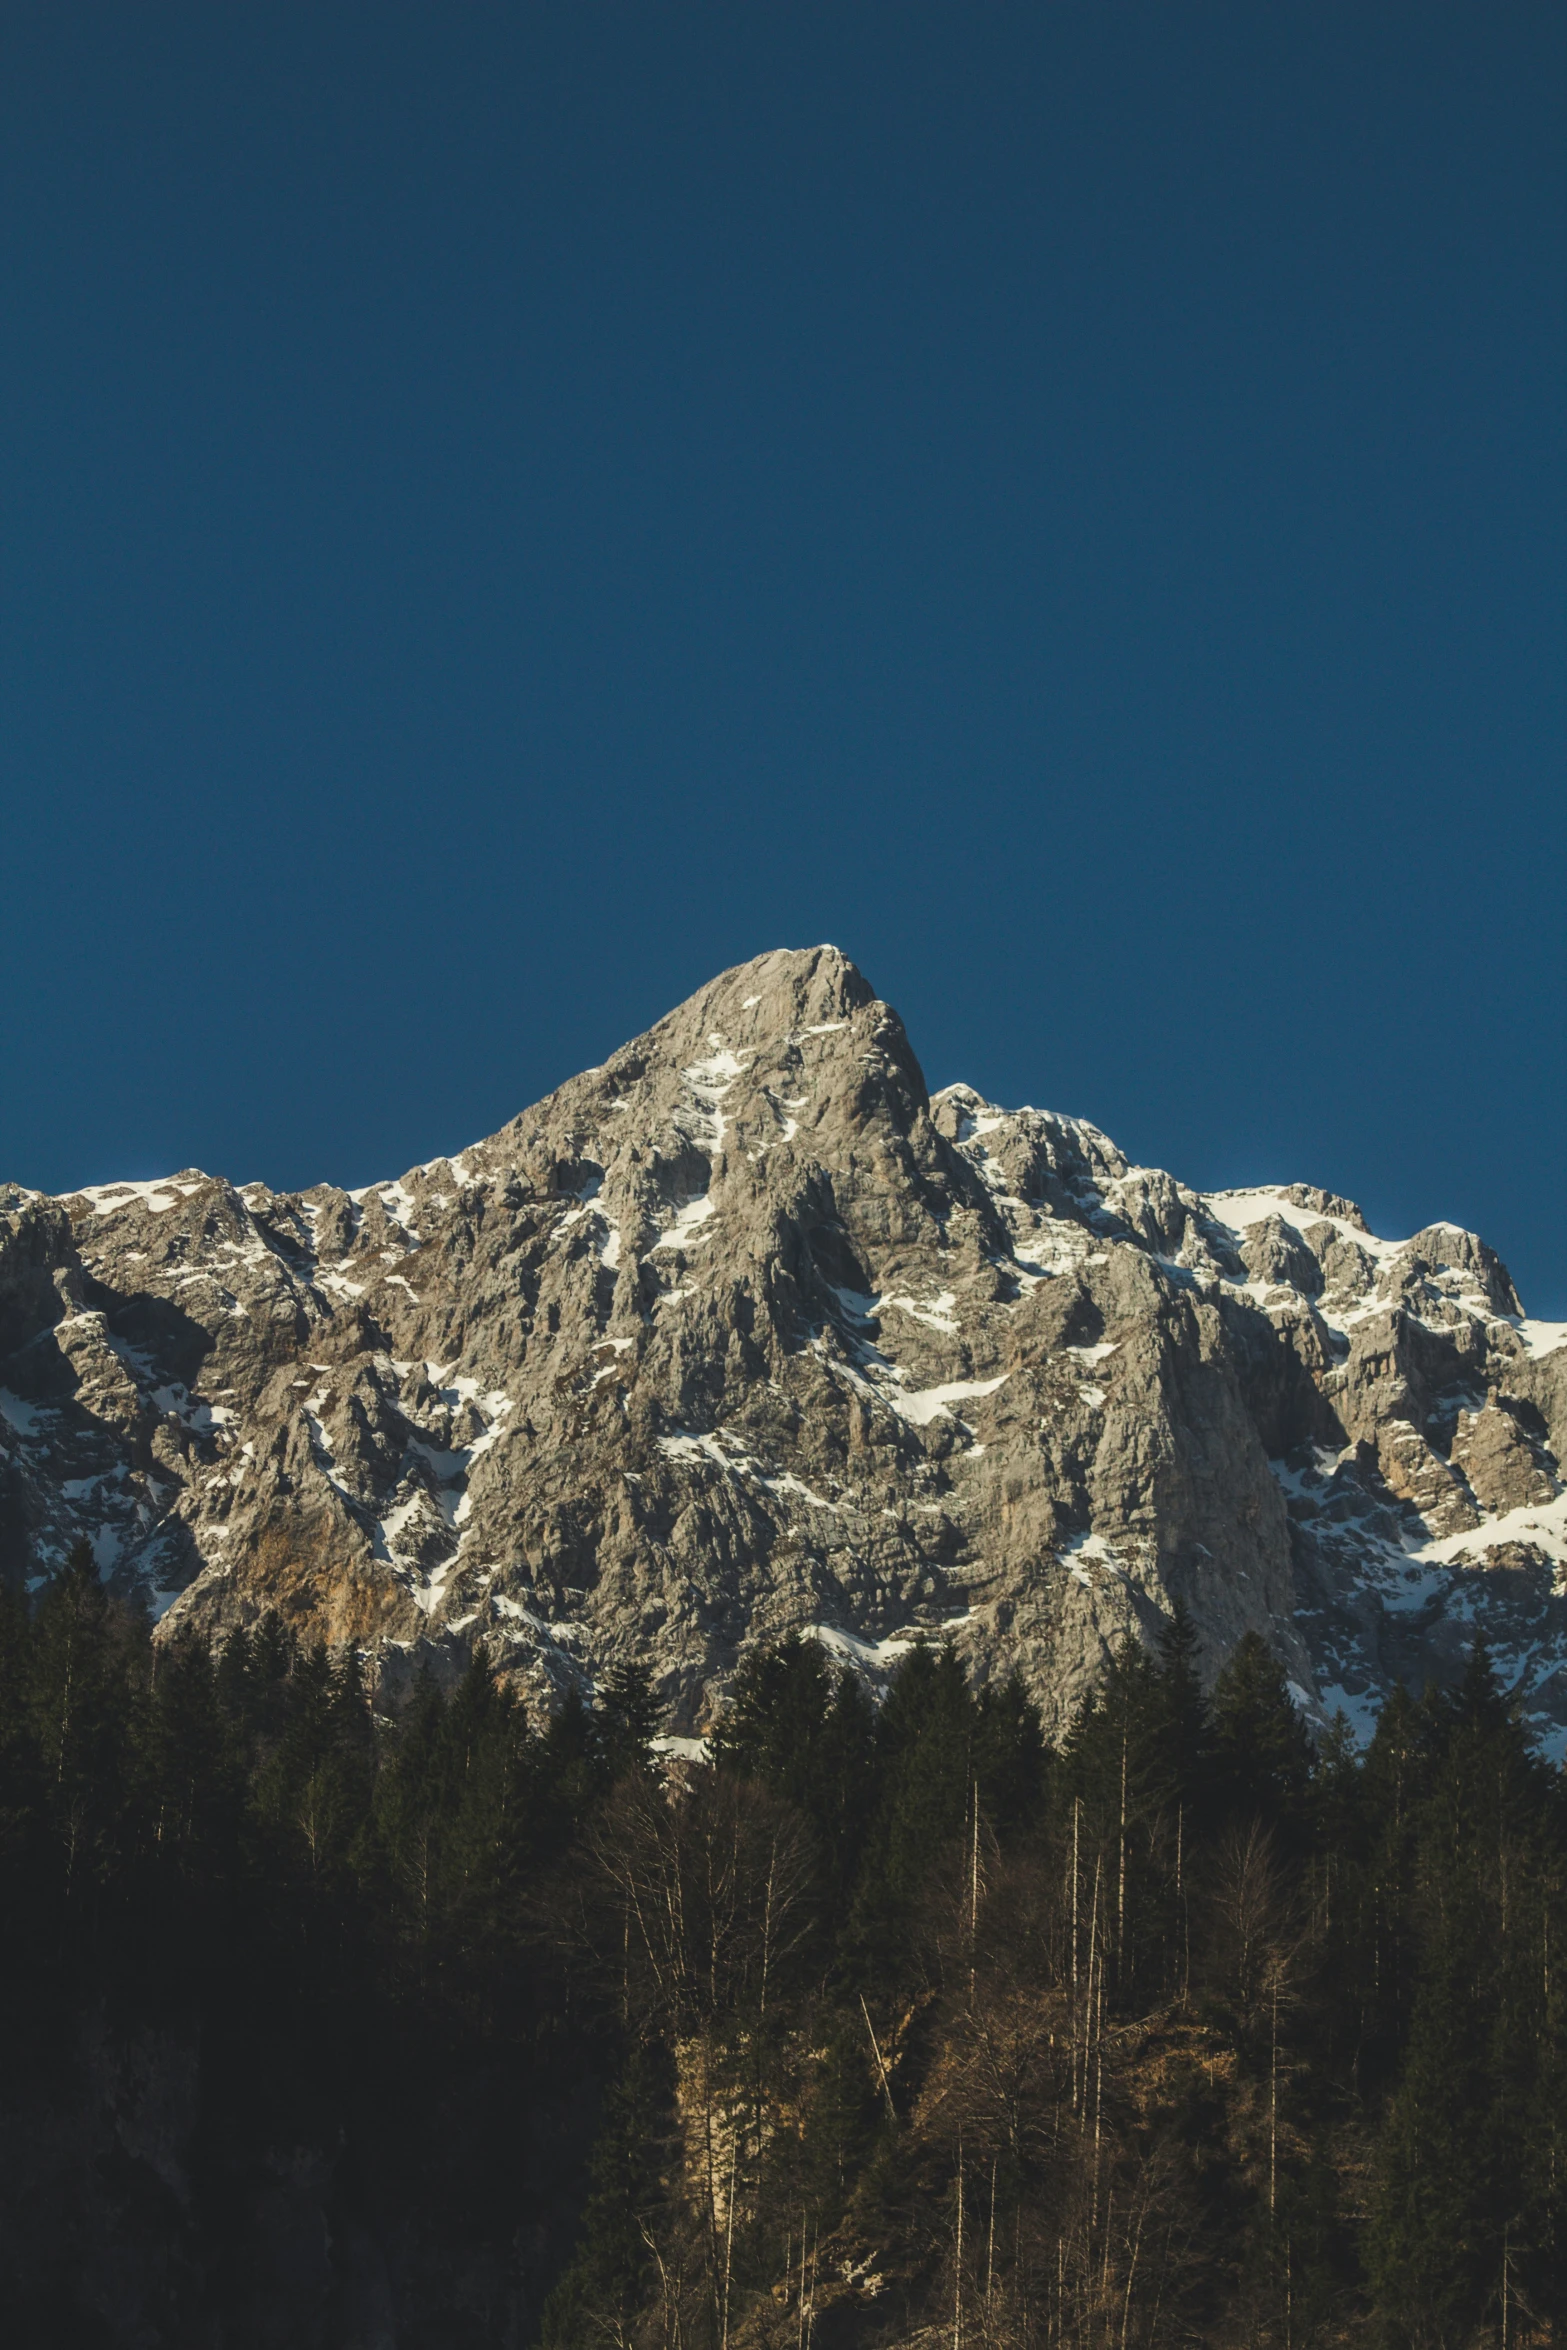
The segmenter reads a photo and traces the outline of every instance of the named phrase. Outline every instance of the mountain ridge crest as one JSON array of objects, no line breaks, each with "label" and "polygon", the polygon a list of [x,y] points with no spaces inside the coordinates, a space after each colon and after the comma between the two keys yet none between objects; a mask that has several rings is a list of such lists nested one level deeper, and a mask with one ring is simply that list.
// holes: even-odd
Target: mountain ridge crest
[{"label": "mountain ridge crest", "polygon": [[1483,1627],[1550,1745],[1567,1745],[1567,1328],[1529,1322],[1495,1252],[1455,1224],[1383,1241],[1351,1201],[1302,1183],[1201,1193],[1127,1157],[1090,1121],[994,1104],[961,1082],[931,1094],[902,1022],[838,948],[776,949],[720,974],[648,1029],[478,1142],[375,1185],[278,1193],[195,1171],[50,1197],[0,1187],[0,1570],[37,1580],[86,1539],[107,1576],[148,1596],[163,1625],[212,1638],[275,1608],[307,1635],[365,1646],[391,1695],[424,1663],[455,1671],[477,1642],[542,1705],[630,1654],[651,1662],[673,1735],[706,1725],[746,1641],[809,1630],[875,1679],[920,1635],[950,1639],[980,1680],[1017,1668],[1059,1726],[1127,1632],[1150,1635],[1178,1597],[1193,1608],[1210,1663],[1248,1629],[1268,1636],[1317,1722],[1340,1707],[1362,1733],[1392,1682],[1450,1677]]}]

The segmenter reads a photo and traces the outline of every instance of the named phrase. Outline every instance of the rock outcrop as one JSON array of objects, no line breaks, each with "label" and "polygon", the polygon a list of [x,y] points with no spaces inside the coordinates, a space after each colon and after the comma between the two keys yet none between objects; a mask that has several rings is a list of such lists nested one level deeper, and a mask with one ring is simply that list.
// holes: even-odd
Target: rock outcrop
[{"label": "rock outcrop", "polygon": [[1557,1752],[1567,1741],[1566,1329],[1529,1323],[1493,1252],[1453,1226],[1381,1241],[1351,1203],[1303,1185],[1201,1196],[1069,1117],[996,1108],[960,1085],[931,1098],[900,1022],[840,953],[774,952],[724,975],[647,1033],[471,1149],[360,1193],[239,1188],[196,1171],[54,1199],[0,1190],[0,1567],[38,1578],[86,1537],[106,1574],[144,1592],[165,1625],[213,1637],[277,1608],[302,1630],[366,1647],[390,1696],[422,1661],[454,1671],[478,1641],[540,1700],[630,1654],[652,1664],[674,1735],[701,1731],[746,1640],[806,1627],[874,1678],[922,1631],[953,1640],[979,1677],[1019,1668],[1058,1724],[1129,1625],[1146,1632],[1182,1597],[1215,1659],[1248,1627],[1270,1638],[1314,1719],[1340,1706],[1363,1728],[1392,1681],[1448,1677],[1482,1628]]}]

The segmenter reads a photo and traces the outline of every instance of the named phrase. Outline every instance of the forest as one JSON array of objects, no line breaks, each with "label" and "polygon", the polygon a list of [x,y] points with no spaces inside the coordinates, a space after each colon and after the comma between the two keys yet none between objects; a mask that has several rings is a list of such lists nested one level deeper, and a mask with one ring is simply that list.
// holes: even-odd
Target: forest
[{"label": "forest", "polygon": [[9,2343],[268,2350],[507,2345],[513,2350],[1130,2350],[1169,2345],[1525,2350],[1565,2332],[1567,1797],[1477,1643],[1455,1688],[1392,1697],[1362,1753],[1341,1723],[1314,1744],[1266,1644],[1248,1635],[1204,1687],[1192,1622],[1179,1610],[1156,1648],[1127,1644],[1058,1748],[1018,1684],[973,1690],[949,1649],[913,1645],[879,1706],[812,1641],[747,1652],[704,1763],[660,1754],[649,1678],[634,1665],[534,1716],[482,1655],[449,1687],[426,1675],[394,1719],[375,1711],[359,1656],[301,1644],[274,1618],[209,1649],[152,1633],[80,1556],[34,1599],[0,1602],[0,2291]]}]

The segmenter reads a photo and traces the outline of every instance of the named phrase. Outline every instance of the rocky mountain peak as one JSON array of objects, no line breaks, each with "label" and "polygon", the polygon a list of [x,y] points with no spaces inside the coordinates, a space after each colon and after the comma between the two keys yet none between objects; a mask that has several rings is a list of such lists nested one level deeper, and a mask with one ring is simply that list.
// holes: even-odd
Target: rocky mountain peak
[{"label": "rocky mountain peak", "polygon": [[806,1629],[875,1681],[918,1636],[951,1640],[978,1677],[1019,1669],[1059,1722],[1127,1630],[1151,1634],[1178,1597],[1194,1609],[1210,1659],[1252,1627],[1274,1642],[1312,1719],[1341,1704],[1362,1727],[1391,1681],[1451,1673],[1483,1623],[1551,1737],[1567,1736],[1567,1519],[1558,1468],[1567,1439],[1567,1333],[1527,1322],[1503,1266],[1477,1237],[1440,1225],[1398,1244],[1377,1238],[1352,1203],[1304,1184],[1204,1195],[1126,1156],[1086,1121],[992,1104],[961,1084],[931,1096],[899,1019],[836,948],[772,952],[723,974],[641,1036],[472,1147],[363,1190],[239,1188],[197,1170],[50,1199],[0,1192],[0,1555],[11,1575],[47,1576],[77,1538],[161,1613],[163,1633],[221,1634],[274,1608],[310,1634],[364,1645],[390,1694],[423,1662],[455,1672],[477,1641],[542,1704],[630,1653],[652,1662],[675,1732],[703,1726],[745,1640]]}]

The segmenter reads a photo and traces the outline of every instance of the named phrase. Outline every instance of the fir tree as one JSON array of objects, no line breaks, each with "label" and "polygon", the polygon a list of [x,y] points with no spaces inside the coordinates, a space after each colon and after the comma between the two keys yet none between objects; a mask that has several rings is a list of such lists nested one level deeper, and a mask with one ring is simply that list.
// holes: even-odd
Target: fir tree
[{"label": "fir tree", "polygon": [[973,1729],[973,1762],[985,1816],[999,1829],[1014,1830],[1033,1815],[1041,1799],[1045,1777],[1045,1751],[1038,1710],[1028,1696],[1019,1675],[1014,1671],[1001,1685],[989,1684],[982,1690],[975,1707]]},{"label": "fir tree", "polygon": [[653,1739],[659,1727],[660,1710],[648,1667],[639,1660],[628,1660],[609,1667],[599,1696],[596,1723],[603,1770],[610,1784],[630,1771],[649,1769],[653,1758]]},{"label": "fir tree", "polygon": [[1199,1670],[1197,1628],[1185,1602],[1176,1598],[1170,1617],[1160,1630],[1157,1646],[1156,1691],[1157,1744],[1164,1806],[1177,1808],[1195,1823],[1206,1798],[1211,1761],[1211,1721]]},{"label": "fir tree", "polygon": [[1254,1817],[1267,1826],[1292,1834],[1300,1828],[1313,1762],[1312,1742],[1291,1700],[1282,1666],[1259,1634],[1248,1631],[1235,1646],[1215,1680],[1211,1699],[1212,1745],[1223,1807],[1233,1815]]},{"label": "fir tree", "polygon": [[654,2233],[661,2223],[665,2201],[660,2158],[669,2124],[674,2070],[659,2042],[635,2047],[605,2097],[601,2129],[589,2165],[590,2184],[575,2255],[545,2304],[539,2337],[544,2350],[579,2350],[588,2342],[626,2343],[631,2337],[634,2319],[655,2283]]},{"label": "fir tree", "polygon": [[67,1905],[89,1902],[124,1857],[132,1829],[134,1727],[147,1676],[145,1626],[105,1589],[86,1545],[77,1546],[39,1604],[29,1646],[26,1703],[37,1760],[43,1815],[50,1829]]},{"label": "fir tree", "polygon": [[1474,2011],[1472,1985],[1458,1949],[1450,1947],[1429,1954],[1415,2009],[1405,2070],[1380,2136],[1375,2194],[1366,2234],[1365,2263],[1386,2339],[1417,2350],[1463,2340],[1478,2314],[1486,2266],[1476,2207],[1473,2134],[1486,2102],[1483,2023]]},{"label": "fir tree", "polygon": [[752,1648],[742,1656],[725,1713],[711,1743],[714,1760],[744,1776],[760,1779],[776,1793],[810,1813],[819,1807],[821,1746],[830,1703],[830,1677],[819,1644],[792,1635],[773,1646]]}]

